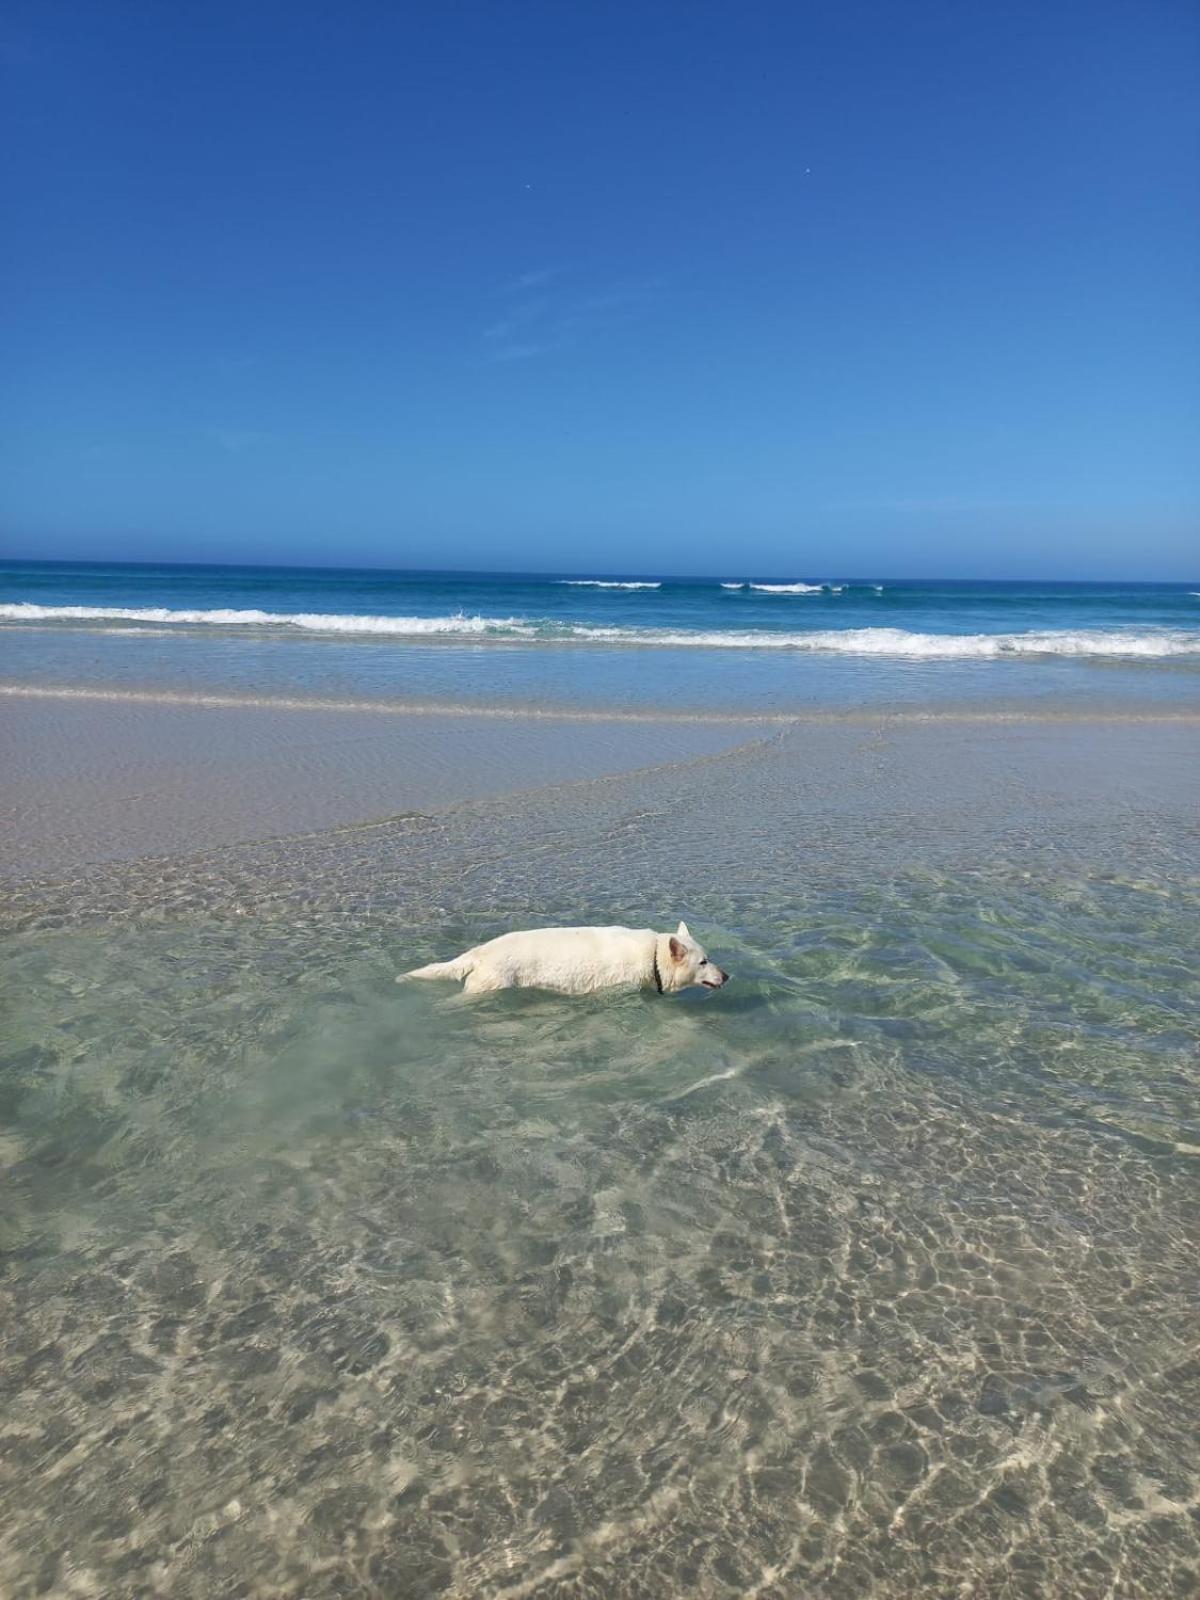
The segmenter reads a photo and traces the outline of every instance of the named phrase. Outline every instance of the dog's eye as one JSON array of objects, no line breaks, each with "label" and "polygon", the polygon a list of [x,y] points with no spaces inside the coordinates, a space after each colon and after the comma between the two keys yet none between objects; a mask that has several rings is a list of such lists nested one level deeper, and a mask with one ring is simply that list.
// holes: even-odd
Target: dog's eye
[{"label": "dog's eye", "polygon": [[704,966],[709,965],[708,958],[704,958],[699,965]]}]

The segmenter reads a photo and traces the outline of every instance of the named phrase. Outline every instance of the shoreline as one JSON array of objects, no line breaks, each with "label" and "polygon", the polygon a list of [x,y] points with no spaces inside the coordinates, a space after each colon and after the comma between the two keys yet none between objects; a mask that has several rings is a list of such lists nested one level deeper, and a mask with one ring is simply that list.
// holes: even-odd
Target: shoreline
[{"label": "shoreline", "polygon": [[497,707],[0,684],[0,748],[9,747],[0,788],[0,882],[31,881],[125,860],[185,858],[213,850],[415,815],[440,814],[469,803],[533,795],[567,784],[646,773],[782,739],[799,739],[830,776],[812,803],[835,809],[860,778],[844,771],[849,752],[893,741],[898,772],[855,802],[886,814],[888,781],[919,793],[925,781],[962,794],[961,809],[989,811],[983,795],[967,798],[992,755],[1021,747],[1019,784],[1038,788],[1059,744],[1087,743],[1087,784],[1102,790],[1119,783],[1120,750],[1090,749],[1146,737],[1172,748],[1200,722],[1199,713],[1060,708],[801,711],[789,714]]},{"label": "shoreline", "polygon": [[27,880],[113,862],[191,856],[199,852],[445,808],[719,753],[773,731],[752,718],[674,721],[664,717],[495,715],[465,708],[381,708],[370,705],[96,692],[14,694],[6,688],[0,747],[9,750],[0,787],[0,882]]},{"label": "shoreline", "polygon": [[255,696],[213,692],[0,683],[0,698],[211,709],[340,712],[419,717],[480,718],[575,723],[684,724],[849,725],[953,723],[1160,723],[1200,724],[1200,711],[1148,708],[1088,710],[1073,703],[1054,710],[1035,704],[1004,709],[987,709],[949,705],[918,707],[881,704],[868,709],[726,710],[703,711],[672,707],[659,710],[400,700],[280,695]]},{"label": "shoreline", "polygon": [[[0,789],[0,882],[31,881],[125,860],[186,858],[212,850],[415,815],[439,814],[468,803],[534,794],[566,784],[654,771],[781,739],[798,738],[836,774],[851,751],[893,737],[914,753],[922,736],[931,741],[941,786],[960,789],[989,745],[1033,740],[1046,747],[1020,781],[1037,784],[1038,763],[1053,761],[1052,746],[1091,730],[1104,742],[1158,735],[1169,743],[1200,723],[1197,712],[1032,707],[988,710],[945,707],[752,713],[534,708],[0,684],[0,749],[7,749]],[[1092,752],[1087,782],[1105,787],[1107,760]],[[856,778],[831,776],[822,808]],[[860,798],[868,810],[887,807],[886,791]],[[920,789],[920,773],[892,780]]]},{"label": "shoreline", "polygon": [[1197,716],[1036,710],[812,713],[776,718],[571,714],[367,705],[98,692],[8,695],[0,685],[0,731],[20,756],[0,782],[0,882],[11,913],[53,902],[69,918],[166,906],[166,884],[184,885],[186,903],[204,910],[210,884],[236,873],[239,887],[214,899],[245,910],[321,899],[345,866],[355,905],[397,890],[418,917],[426,900],[447,907],[468,874],[488,896],[494,884],[538,880],[527,901],[540,917],[568,878],[608,896],[628,847],[640,852],[636,870],[697,894],[750,829],[780,859],[780,872],[811,881],[958,867],[1064,865],[1130,875],[1173,857],[1176,870],[1200,856],[1200,835],[1193,803]]}]

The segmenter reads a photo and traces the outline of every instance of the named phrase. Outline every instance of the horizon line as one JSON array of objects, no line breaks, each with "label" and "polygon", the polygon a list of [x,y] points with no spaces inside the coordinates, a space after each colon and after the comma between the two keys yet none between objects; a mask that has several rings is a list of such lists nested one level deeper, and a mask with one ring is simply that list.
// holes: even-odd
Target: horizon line
[{"label": "horizon line", "polygon": [[[576,569],[394,566],[308,562],[248,561],[195,561],[131,559],[116,557],[57,557],[0,555],[0,565],[99,567],[108,566],[154,569],[350,573],[372,573],[406,576],[504,577],[537,579],[586,576],[606,580],[652,580],[660,582],[733,582],[728,573],[680,573],[627,569],[605,570],[592,567]],[[993,573],[967,576],[944,574],[905,575],[872,572],[856,574],[838,572],[826,581],[877,583],[1022,583],[1166,585],[1200,584],[1200,573],[1191,578],[1177,578],[1117,576],[1105,578],[1026,576],[1003,577]],[[735,580],[746,584],[758,581],[804,581],[790,575],[760,573]]]}]

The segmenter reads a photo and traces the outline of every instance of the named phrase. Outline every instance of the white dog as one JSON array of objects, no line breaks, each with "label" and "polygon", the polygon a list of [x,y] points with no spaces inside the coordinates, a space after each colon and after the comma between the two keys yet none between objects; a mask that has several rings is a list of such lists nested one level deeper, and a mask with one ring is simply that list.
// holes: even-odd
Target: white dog
[{"label": "white dog", "polygon": [[717,990],[728,980],[728,974],[712,963],[682,921],[673,935],[622,927],[562,927],[508,933],[469,950],[454,959],[421,967],[401,975],[396,979],[464,979],[464,992],[474,994],[510,987],[534,987],[578,995],[613,986],[655,987],[659,993],[677,991],[693,984]]}]

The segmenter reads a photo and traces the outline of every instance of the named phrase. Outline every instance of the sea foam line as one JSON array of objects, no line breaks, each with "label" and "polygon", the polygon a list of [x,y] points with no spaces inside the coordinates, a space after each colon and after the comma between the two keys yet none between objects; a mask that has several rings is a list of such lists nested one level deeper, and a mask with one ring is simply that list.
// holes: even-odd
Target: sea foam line
[{"label": "sea foam line", "polygon": [[294,628],[308,632],[412,635],[449,634],[481,635],[491,633],[516,636],[536,634],[537,629],[520,618],[490,618],[460,614],[441,617],[391,616],[363,614],[277,613],[254,609],[175,609],[158,607],[44,606],[22,602],[0,605],[0,620],[23,621],[120,621],[197,626]]},{"label": "sea foam line", "polygon": [[556,581],[559,585],[570,586],[595,587],[605,589],[632,590],[655,590],[661,588],[661,581],[628,581],[585,579],[561,579]]},{"label": "sea foam line", "polygon": [[748,589],[759,593],[776,594],[815,594],[822,593],[839,594],[850,588],[868,588],[878,595],[883,592],[883,584],[871,583],[866,585],[843,583],[837,584],[829,582],[814,584],[799,582],[780,584],[736,582],[722,582],[720,587],[731,590]]},{"label": "sea foam line", "polygon": [[257,628],[341,635],[516,640],[546,644],[595,643],[633,646],[771,650],[935,661],[1050,656],[1155,660],[1200,655],[1200,631],[1164,628],[1136,632],[1131,629],[1046,630],[995,634],[939,634],[884,627],[795,631],[745,630],[686,630],[463,615],[433,617],[267,612],[253,609],[174,610],[167,608],[44,606],[25,602],[0,605],[0,621],[32,622],[55,621],[152,623],[161,625]]},{"label": "sea foam line", "polygon": [[1097,711],[1077,708],[1005,710],[923,709],[911,710],[862,709],[775,711],[751,710],[696,711],[657,707],[650,710],[395,701],[364,699],[328,699],[314,696],[256,695],[202,691],[153,690],[0,682],[0,699],[52,701],[212,709],[341,712],[429,718],[496,719],[581,723],[717,724],[887,727],[895,725],[981,724],[998,725],[1061,723],[1141,724],[1148,723],[1200,725],[1200,713],[1179,710]]},{"label": "sea foam line", "polygon": [[1137,633],[1112,630],[1048,631],[1000,634],[940,634],[913,632],[897,628],[817,629],[804,633],[761,630],[694,632],[578,625],[569,628],[568,637],[609,643],[726,649],[753,649],[926,660],[991,659],[1032,656],[1060,656],[1084,658],[1157,659],[1200,655],[1200,632],[1177,630]]},{"label": "sea foam line", "polygon": [[[752,725],[790,726],[799,719],[790,713],[755,710],[699,711],[658,707],[649,710],[410,701],[358,698],[351,699],[288,695],[256,695],[215,691],[141,690],[101,687],[0,682],[0,698],[208,709],[357,713],[405,717],[593,723]],[[835,716],[817,716],[806,720],[837,721]],[[854,712],[849,720],[861,720]]]}]

